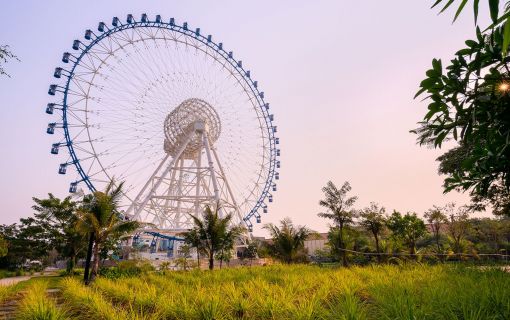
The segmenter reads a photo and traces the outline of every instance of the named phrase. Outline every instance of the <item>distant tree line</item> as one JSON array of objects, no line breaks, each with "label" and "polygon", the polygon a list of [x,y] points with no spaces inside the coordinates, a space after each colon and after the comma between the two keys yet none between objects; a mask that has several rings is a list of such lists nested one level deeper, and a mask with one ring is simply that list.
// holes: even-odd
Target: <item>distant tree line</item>
[{"label": "distant tree line", "polygon": [[358,197],[348,195],[352,188],[347,181],[339,188],[331,181],[323,188],[324,198],[319,204],[327,210],[317,215],[332,221],[327,237],[327,248],[316,252],[305,252],[305,241],[313,238],[314,232],[303,226],[294,226],[289,219],[282,220],[280,228],[269,223],[271,238],[269,243],[260,245],[263,255],[271,256],[285,263],[301,262],[313,260],[318,261],[340,261],[345,267],[352,263],[361,264],[376,262],[386,262],[398,259],[408,259],[435,262],[451,260],[477,260],[489,255],[491,260],[509,260],[510,246],[510,219],[506,216],[491,218],[470,218],[471,208],[466,206],[459,207],[452,203],[442,206],[435,206],[423,213],[424,220],[414,212],[403,213],[395,210],[388,214],[385,208],[373,202],[367,208],[357,209],[354,206]]}]

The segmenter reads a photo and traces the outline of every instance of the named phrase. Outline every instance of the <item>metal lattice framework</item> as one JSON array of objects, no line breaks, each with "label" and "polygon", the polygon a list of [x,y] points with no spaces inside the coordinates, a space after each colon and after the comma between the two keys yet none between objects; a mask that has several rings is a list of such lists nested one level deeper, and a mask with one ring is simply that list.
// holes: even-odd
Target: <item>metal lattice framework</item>
[{"label": "metal lattice framework", "polygon": [[191,30],[186,22],[178,26],[173,18],[166,22],[159,15],[152,21],[144,13],[138,22],[129,14],[125,23],[114,17],[110,27],[101,21],[96,32],[87,29],[84,41],[74,40],[73,45],[74,53],[64,52],[62,60],[69,68],[57,67],[53,75],[64,83],[50,85],[48,94],[62,98],[47,105],[46,113],[61,115],[59,121],[48,123],[47,134],[62,133],[62,139],[52,145],[51,154],[59,154],[60,147],[67,147],[68,155],[60,165],[59,174],[66,174],[69,165],[76,167],[77,177],[70,184],[69,192],[81,191],[80,185],[84,184],[91,191],[100,190],[112,179],[126,182],[122,207],[128,215],[143,221],[153,222],[164,228],[188,228],[190,222],[183,217],[214,201],[220,201],[225,211],[235,212],[237,217],[251,229],[253,217],[260,223],[260,213],[267,212],[267,202],[272,202],[272,192],[276,190],[275,180],[279,179],[279,139],[274,136],[277,129],[262,92],[240,60],[235,60],[232,52],[225,50],[223,44],[214,42],[211,35],[203,36],[198,28]]}]

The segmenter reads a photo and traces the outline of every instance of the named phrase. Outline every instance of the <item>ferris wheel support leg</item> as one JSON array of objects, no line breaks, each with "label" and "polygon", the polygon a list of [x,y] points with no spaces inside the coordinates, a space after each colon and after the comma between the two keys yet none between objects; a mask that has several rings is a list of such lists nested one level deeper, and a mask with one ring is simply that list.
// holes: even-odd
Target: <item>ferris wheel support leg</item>
[{"label": "ferris wheel support leg", "polygon": [[239,211],[239,208],[236,201],[224,171],[214,146],[211,149],[215,159],[218,165],[218,167],[223,178],[225,184],[227,188],[227,190],[236,209],[236,213],[238,217],[241,224],[246,228],[246,224],[241,215]]},{"label": "ferris wheel support leg", "polygon": [[197,168],[196,173],[196,187],[195,194],[196,198],[195,203],[195,216],[198,217],[199,215],[200,209],[199,198],[200,194],[201,174],[201,161],[202,155],[203,143],[201,142],[198,153],[196,163]]},{"label": "ferris wheel support leg", "polygon": [[[134,207],[137,202],[138,202],[140,198],[156,175],[161,169],[168,159],[170,155],[167,153],[150,178],[138,194],[126,212],[126,215],[129,215],[131,211],[135,209]],[[133,217],[136,221],[139,217],[134,215]]]},{"label": "ferris wheel support leg", "polygon": [[212,159],[210,147],[207,135],[204,132],[202,140],[205,148],[208,161],[209,169],[211,175],[211,179],[213,184],[214,194],[215,201],[219,204],[220,197],[219,196],[219,191],[217,179],[214,167],[213,159]]},{"label": "ferris wheel support leg", "polygon": [[[179,177],[177,186],[178,194],[182,194],[183,189],[182,187],[183,177],[183,173],[184,159],[180,159],[179,162]],[[180,228],[180,224],[181,210],[181,201],[179,198],[177,201],[177,210],[175,218],[176,224],[176,228]]]},{"label": "ferris wheel support leg", "polygon": [[172,168],[174,164],[181,156],[183,152],[189,143],[192,137],[195,132],[191,131],[187,136],[184,143],[179,147],[178,151],[167,167],[152,187],[150,191],[147,195],[144,200],[135,212],[134,216],[139,218],[140,213],[145,207],[152,196],[155,190],[159,188],[165,176],[169,173]]}]

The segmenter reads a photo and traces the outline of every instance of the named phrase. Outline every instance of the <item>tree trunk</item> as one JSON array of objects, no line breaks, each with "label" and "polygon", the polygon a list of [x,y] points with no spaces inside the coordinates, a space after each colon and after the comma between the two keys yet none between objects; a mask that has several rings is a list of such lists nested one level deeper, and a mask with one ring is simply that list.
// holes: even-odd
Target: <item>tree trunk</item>
[{"label": "tree trunk", "polygon": [[435,231],[435,233],[436,243],[438,256],[440,261],[442,262],[444,261],[444,257],[442,256],[442,252],[440,244],[440,240],[439,227],[437,227]]},{"label": "tree trunk", "polygon": [[339,244],[341,252],[342,258],[342,262],[344,267],[347,267],[348,265],[346,253],[343,238],[343,225],[341,224],[339,229],[340,233],[339,238]]},{"label": "tree trunk", "polygon": [[211,250],[211,253],[209,255],[209,270],[213,270],[214,266],[214,254]]},{"label": "tree trunk", "polygon": [[90,277],[89,282],[91,282],[94,280],[98,273],[99,265],[99,259],[100,261],[99,252],[100,252],[98,243],[95,243],[93,250],[93,254],[94,260],[93,260],[91,276]]},{"label": "tree trunk", "polygon": [[71,254],[68,260],[66,271],[68,273],[66,274],[73,275],[75,266],[76,266],[76,254]]},{"label": "tree trunk", "polygon": [[381,261],[381,253],[380,249],[379,240],[377,233],[374,232],[374,235],[376,247],[377,259],[380,264]]},{"label": "tree trunk", "polygon": [[409,249],[411,256],[411,257],[415,259],[416,258],[415,255],[415,244],[416,243],[412,242],[411,241]]},{"label": "tree trunk", "polygon": [[198,247],[197,248],[197,266],[200,271],[200,253]]},{"label": "tree trunk", "polygon": [[94,236],[94,232],[91,232],[90,234],[87,252],[86,262],[85,263],[84,278],[84,282],[87,286],[90,282],[89,281],[89,273],[91,260],[92,256],[92,252],[95,234]]}]

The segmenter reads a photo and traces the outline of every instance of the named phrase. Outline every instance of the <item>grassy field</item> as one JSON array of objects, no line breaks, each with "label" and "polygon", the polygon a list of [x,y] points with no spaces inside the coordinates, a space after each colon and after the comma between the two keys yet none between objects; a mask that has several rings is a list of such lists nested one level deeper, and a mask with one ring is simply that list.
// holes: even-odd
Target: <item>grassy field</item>
[{"label": "grassy field", "polygon": [[[357,267],[346,269],[333,269],[308,266],[275,266],[217,270],[212,272],[205,271],[154,273],[137,277],[112,280],[100,278],[90,287],[83,286],[77,278],[56,278],[49,285],[47,281],[32,281],[24,287],[24,293],[19,305],[19,319],[26,319],[510,319],[510,275],[498,269],[440,265],[436,266],[407,265],[402,267],[394,266]],[[49,293],[44,294],[49,286],[59,288],[58,297]]]}]

